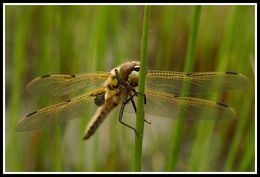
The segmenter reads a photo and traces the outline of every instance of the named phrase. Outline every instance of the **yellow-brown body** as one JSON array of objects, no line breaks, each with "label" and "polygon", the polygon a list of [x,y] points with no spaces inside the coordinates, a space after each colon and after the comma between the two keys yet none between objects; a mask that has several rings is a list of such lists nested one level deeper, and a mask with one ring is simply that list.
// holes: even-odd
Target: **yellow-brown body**
[{"label": "yellow-brown body", "polygon": [[[121,84],[120,83],[118,79],[122,80],[128,83],[133,88],[137,86],[138,84],[138,75],[133,75],[132,72],[133,71],[135,67],[139,67],[140,63],[137,61],[132,61],[134,62],[129,62],[122,65],[118,67],[113,69],[109,78],[106,80],[104,85],[106,89],[105,90],[105,103],[100,107],[98,109],[95,114],[91,119],[85,131],[85,134],[84,139],[89,139],[95,132],[99,126],[112,110],[120,104],[128,95],[126,88]],[[114,70],[117,70],[119,75],[118,76],[116,75],[116,71]]]}]

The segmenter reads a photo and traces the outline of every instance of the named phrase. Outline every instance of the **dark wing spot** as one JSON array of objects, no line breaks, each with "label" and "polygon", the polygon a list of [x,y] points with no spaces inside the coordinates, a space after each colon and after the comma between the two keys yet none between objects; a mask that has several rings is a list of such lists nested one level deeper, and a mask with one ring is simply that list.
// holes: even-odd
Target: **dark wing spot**
[{"label": "dark wing spot", "polygon": [[68,103],[72,101],[70,100],[65,101]]},{"label": "dark wing spot", "polygon": [[36,113],[38,111],[35,111],[31,113],[26,116],[27,117],[29,117]]},{"label": "dark wing spot", "polygon": [[225,72],[225,74],[232,74],[237,75],[239,73],[235,72]]},{"label": "dark wing spot", "polygon": [[186,73],[186,76],[191,76],[193,74],[191,73]]},{"label": "dark wing spot", "polygon": [[75,78],[76,76],[75,75],[71,75],[71,77]]},{"label": "dark wing spot", "polygon": [[221,103],[217,102],[218,105],[225,107],[230,107],[228,105]]},{"label": "dark wing spot", "polygon": [[50,74],[45,75],[41,76],[41,78],[51,77],[50,76]]}]

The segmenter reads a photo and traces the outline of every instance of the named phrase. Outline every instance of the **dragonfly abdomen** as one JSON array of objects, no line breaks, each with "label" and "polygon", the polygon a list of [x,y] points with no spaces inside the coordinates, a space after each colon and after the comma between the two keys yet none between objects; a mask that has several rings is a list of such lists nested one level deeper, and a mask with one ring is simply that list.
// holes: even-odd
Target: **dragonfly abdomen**
[{"label": "dragonfly abdomen", "polygon": [[85,132],[84,140],[88,139],[92,136],[103,121],[112,110],[118,105],[120,101],[120,97],[117,95],[115,95],[106,100],[105,104],[97,110],[96,114],[93,116],[88,125]]}]

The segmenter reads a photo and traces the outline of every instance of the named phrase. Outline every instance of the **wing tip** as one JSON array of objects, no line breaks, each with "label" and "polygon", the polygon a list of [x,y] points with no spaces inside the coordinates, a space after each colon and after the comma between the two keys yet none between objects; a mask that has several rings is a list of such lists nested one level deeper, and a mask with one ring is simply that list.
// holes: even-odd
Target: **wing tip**
[{"label": "wing tip", "polygon": [[237,72],[228,71],[226,72],[225,73],[225,74],[230,75],[236,75],[240,77],[245,83],[245,85],[249,84],[249,78],[246,76],[242,74]]},{"label": "wing tip", "polygon": [[236,112],[231,106],[218,102],[216,102],[217,105],[225,109],[228,109],[230,114],[231,115],[227,118],[231,119],[235,119],[236,117]]},{"label": "wing tip", "polygon": [[26,131],[24,128],[23,123],[22,125],[22,121],[21,121],[15,126],[14,131],[18,132],[22,132]]}]

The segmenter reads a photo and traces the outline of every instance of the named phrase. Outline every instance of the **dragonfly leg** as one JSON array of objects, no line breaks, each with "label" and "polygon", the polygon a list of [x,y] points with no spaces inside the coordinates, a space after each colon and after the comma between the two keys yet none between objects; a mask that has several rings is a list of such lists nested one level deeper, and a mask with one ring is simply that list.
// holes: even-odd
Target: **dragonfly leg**
[{"label": "dragonfly leg", "polygon": [[146,94],[144,94],[140,92],[136,92],[136,96],[137,95],[139,94],[144,96],[144,104],[146,104]]},{"label": "dragonfly leg", "polygon": [[126,81],[122,80],[120,77],[117,69],[115,69],[115,72],[118,82],[122,85],[127,89],[129,93],[132,91],[135,93],[137,93],[135,89]]},{"label": "dragonfly leg", "polygon": [[[130,94],[130,97],[123,102],[124,106],[126,104],[131,100],[133,107],[135,111],[136,114],[137,112],[137,111],[135,103],[133,99],[133,97],[137,95],[139,92],[135,92],[137,93],[133,93],[135,94],[133,95]],[[151,121],[149,121],[145,119],[144,120],[145,122],[149,124],[151,124]],[[145,97],[144,98],[145,100],[144,101],[146,105],[146,95],[144,94]]]},{"label": "dragonfly leg", "polygon": [[[132,90],[134,93],[135,94],[130,97],[138,96],[138,94],[141,95],[145,96],[144,97],[144,104],[146,104],[146,94],[145,94],[141,92],[137,92],[133,87],[132,89],[134,90]],[[130,88],[132,87],[130,86],[129,84]]]},{"label": "dragonfly leg", "polygon": [[[144,104],[146,104],[146,95],[140,92],[136,92],[135,95],[132,96],[136,96],[136,95],[140,94],[144,95]],[[149,124],[151,124],[151,121],[149,121],[145,119],[144,120],[145,122]]]},{"label": "dragonfly leg", "polygon": [[119,122],[125,126],[133,130],[138,137],[138,134],[135,128],[127,124],[122,121],[123,116],[123,112],[126,104],[131,100],[129,99],[128,99],[124,100],[124,102],[122,104],[121,108],[120,109],[119,118]]},{"label": "dragonfly leg", "polygon": [[[119,81],[121,85],[125,86],[128,91],[128,92],[130,96],[128,99],[126,99],[122,105],[120,112],[123,116],[123,112],[125,104],[126,104],[131,100],[133,107],[135,111],[136,114],[137,112],[137,111],[135,103],[133,99],[133,97],[138,95],[139,94],[145,95],[144,96],[144,104],[146,104],[146,95],[140,92],[138,92],[130,85],[129,84],[129,83],[121,79],[120,77],[117,69],[115,69],[115,73],[118,81]],[[146,120],[145,118],[144,121],[149,124],[151,124],[151,122]],[[134,93],[132,96],[131,91],[135,92]],[[121,112],[122,109],[122,114]],[[122,108],[123,106],[123,110]]]},{"label": "dragonfly leg", "polygon": [[132,105],[135,111],[136,114],[137,112],[137,111],[135,103],[133,99],[133,97],[137,94],[132,95],[130,91],[129,93],[130,97],[125,101],[125,105],[126,104],[131,100]]},{"label": "dragonfly leg", "polygon": [[130,97],[126,100],[126,103],[131,100],[132,103],[135,110],[136,113],[136,108],[133,98],[132,100],[133,97],[138,95],[139,94],[143,94],[144,96],[144,104],[146,104],[146,95],[140,92],[135,92],[134,95],[131,95],[131,93],[129,93]]},{"label": "dragonfly leg", "polygon": [[145,119],[144,118],[144,122],[149,123],[147,124],[151,124],[151,121],[149,121]]},{"label": "dragonfly leg", "polygon": [[[131,101],[133,97],[138,95],[139,94],[144,95],[144,104],[146,104],[146,95],[140,92],[138,92],[130,85],[129,84],[129,83],[121,79],[120,77],[117,69],[115,69],[115,73],[118,81],[119,81],[121,85],[125,86],[127,88],[130,95],[130,97]],[[134,95],[131,95],[131,91],[135,92],[134,93]]]}]

